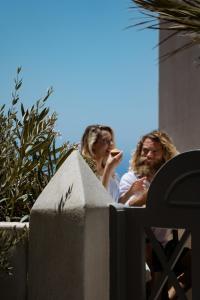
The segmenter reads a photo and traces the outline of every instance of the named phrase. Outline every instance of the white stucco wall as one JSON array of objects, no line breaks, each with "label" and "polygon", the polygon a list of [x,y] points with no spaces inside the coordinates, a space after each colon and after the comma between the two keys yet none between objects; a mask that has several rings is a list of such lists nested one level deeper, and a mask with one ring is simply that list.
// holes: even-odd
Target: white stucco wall
[{"label": "white stucco wall", "polygon": [[[174,141],[179,151],[183,151],[200,148],[200,140],[199,136],[200,122],[200,58],[198,62],[199,68],[196,61],[200,54],[200,46],[196,46],[172,57],[159,65],[159,125],[160,129],[167,131]],[[172,38],[160,47],[160,56],[180,46],[180,44],[187,41],[182,38]],[[160,41],[166,36],[165,32],[161,31],[160,36]]]}]

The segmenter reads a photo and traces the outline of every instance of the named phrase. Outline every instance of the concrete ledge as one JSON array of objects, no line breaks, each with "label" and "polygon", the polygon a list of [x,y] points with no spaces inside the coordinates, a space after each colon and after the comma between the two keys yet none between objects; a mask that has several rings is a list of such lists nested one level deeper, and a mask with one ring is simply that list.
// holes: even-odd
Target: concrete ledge
[{"label": "concrete ledge", "polygon": [[[27,272],[28,266],[27,261],[28,261],[27,257],[28,253],[28,233],[24,240],[18,243],[15,248],[12,249],[9,253],[9,259],[10,265],[13,269],[12,270],[13,275],[10,275],[5,272],[1,272],[0,277],[1,275],[0,284],[1,299],[6,300],[23,300],[27,299]],[[15,237],[15,232],[19,235],[23,233],[24,227],[28,228],[28,223],[10,222],[0,222],[0,230],[4,230],[10,234],[11,236]]]}]

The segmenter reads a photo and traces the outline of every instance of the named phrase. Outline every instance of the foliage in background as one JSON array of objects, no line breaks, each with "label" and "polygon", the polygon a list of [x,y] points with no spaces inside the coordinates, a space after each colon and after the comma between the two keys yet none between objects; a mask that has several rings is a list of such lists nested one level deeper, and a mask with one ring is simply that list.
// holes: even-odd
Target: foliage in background
[{"label": "foliage in background", "polygon": [[7,111],[5,104],[0,107],[0,180],[1,187],[0,192],[0,221],[27,221],[29,216],[30,210],[38,196],[63,162],[76,147],[76,145],[70,145],[68,142],[56,148],[56,139],[59,134],[55,130],[55,125],[57,118],[55,113],[49,115],[49,108],[45,106],[47,100],[52,93],[52,89],[48,90],[44,98],[40,99],[30,108],[25,108],[21,102],[18,94],[19,90],[22,85],[22,79],[18,78],[22,69],[18,67],[14,91],[12,94],[12,102],[11,106]]},{"label": "foliage in background", "polygon": [[180,47],[169,53],[166,53],[162,59],[165,59],[181,51],[189,48],[195,45],[200,44],[200,0],[132,0],[132,1],[146,17],[145,21],[136,24],[136,26],[143,26],[147,28],[152,29],[170,30],[171,32],[168,37],[161,42],[161,44],[173,36],[176,35],[188,37],[187,41]]}]

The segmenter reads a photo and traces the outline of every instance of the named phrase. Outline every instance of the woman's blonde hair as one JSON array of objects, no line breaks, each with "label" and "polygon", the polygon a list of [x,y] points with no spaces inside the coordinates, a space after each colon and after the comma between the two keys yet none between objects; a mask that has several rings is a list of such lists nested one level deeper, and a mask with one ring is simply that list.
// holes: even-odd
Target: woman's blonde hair
[{"label": "woman's blonde hair", "polygon": [[108,131],[111,135],[114,144],[114,133],[111,127],[103,125],[96,124],[94,125],[89,125],[85,130],[81,140],[81,154],[86,157],[89,158],[93,158],[95,157],[95,153],[93,151],[93,146],[98,139],[102,135],[102,131]]},{"label": "woman's blonde hair", "polygon": [[138,143],[135,151],[133,152],[132,157],[130,161],[130,165],[129,170],[133,170],[137,172],[138,169],[139,159],[140,158],[143,145],[144,141],[148,138],[155,142],[159,142],[162,147],[163,153],[163,163],[164,163],[178,154],[178,152],[176,148],[171,139],[166,132],[157,130],[155,130],[143,136],[139,142]]}]

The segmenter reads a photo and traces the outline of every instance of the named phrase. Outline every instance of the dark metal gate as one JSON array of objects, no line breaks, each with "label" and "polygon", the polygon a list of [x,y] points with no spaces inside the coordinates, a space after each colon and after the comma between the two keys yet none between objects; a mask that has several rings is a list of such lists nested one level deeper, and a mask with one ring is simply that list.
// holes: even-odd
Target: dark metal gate
[{"label": "dark metal gate", "polygon": [[[147,208],[128,208],[122,205],[110,205],[110,300],[142,300],[146,299],[145,260],[145,242],[146,236],[150,240],[153,248],[163,268],[162,276],[148,297],[148,299],[153,300],[158,299],[167,280],[174,287],[179,299],[188,299],[184,291],[180,286],[174,271],[174,267],[183,250],[185,243],[191,235],[192,241],[192,300],[200,300],[199,269],[200,271],[200,241],[199,237],[200,219],[200,150],[193,151],[182,153],[166,163],[160,170],[155,177],[149,189],[148,195]],[[152,231],[152,227],[183,229],[183,234],[169,261],[167,261],[162,249],[155,237]]]}]

